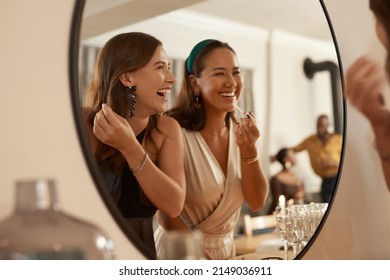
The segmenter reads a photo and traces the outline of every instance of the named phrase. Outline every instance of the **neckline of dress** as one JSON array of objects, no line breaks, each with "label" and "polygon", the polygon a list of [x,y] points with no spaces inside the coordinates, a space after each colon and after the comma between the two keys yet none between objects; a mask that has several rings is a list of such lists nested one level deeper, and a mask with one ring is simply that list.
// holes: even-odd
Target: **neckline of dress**
[{"label": "neckline of dress", "polygon": [[193,131],[196,132],[197,138],[199,138],[202,143],[206,148],[213,161],[220,171],[223,176],[224,176],[225,182],[229,174],[231,154],[232,137],[231,130],[232,129],[228,129],[228,155],[227,164],[226,175],[223,170],[223,169],[216,158],[214,154],[211,150],[205,139],[203,137],[200,131]]}]

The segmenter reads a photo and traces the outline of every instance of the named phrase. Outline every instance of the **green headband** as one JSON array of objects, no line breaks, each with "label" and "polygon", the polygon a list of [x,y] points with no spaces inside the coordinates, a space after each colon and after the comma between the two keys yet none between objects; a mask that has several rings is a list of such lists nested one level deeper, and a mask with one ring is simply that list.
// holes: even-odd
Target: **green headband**
[{"label": "green headband", "polygon": [[194,46],[188,58],[187,57],[186,68],[187,72],[190,73],[194,62],[196,58],[200,52],[206,45],[212,41],[214,40],[210,39],[207,39],[202,41],[201,41]]}]

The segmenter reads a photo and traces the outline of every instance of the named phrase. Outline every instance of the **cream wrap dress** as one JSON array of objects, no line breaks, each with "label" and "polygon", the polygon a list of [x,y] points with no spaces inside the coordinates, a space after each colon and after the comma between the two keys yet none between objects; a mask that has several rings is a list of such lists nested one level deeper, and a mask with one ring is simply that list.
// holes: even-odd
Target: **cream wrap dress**
[{"label": "cream wrap dress", "polygon": [[[184,163],[186,178],[186,198],[184,207],[180,215],[181,220],[191,229],[201,231],[203,235],[202,246],[206,249],[213,259],[227,259],[235,256],[235,250],[233,236],[235,226],[239,218],[241,206],[244,201],[241,186],[241,179],[240,158],[239,149],[236,143],[233,126],[233,122],[231,122],[229,131],[228,164],[226,176],[200,133],[196,131],[190,131],[182,128],[185,159]],[[165,233],[160,226],[155,233],[157,254],[161,251],[161,239]]]}]

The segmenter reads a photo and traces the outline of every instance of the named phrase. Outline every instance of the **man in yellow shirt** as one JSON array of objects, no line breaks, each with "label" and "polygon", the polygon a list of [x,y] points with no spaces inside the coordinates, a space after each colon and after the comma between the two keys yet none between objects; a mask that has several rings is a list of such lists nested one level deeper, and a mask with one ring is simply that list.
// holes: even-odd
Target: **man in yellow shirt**
[{"label": "man in yellow shirt", "polygon": [[296,146],[291,149],[295,152],[299,152],[305,150],[308,152],[312,168],[315,173],[322,178],[321,191],[321,197],[323,202],[329,202],[333,193],[337,180],[339,170],[339,166],[342,150],[342,136],[336,133],[329,133],[328,129],[329,127],[329,121],[327,115],[320,115],[317,119],[317,134],[309,136]]}]

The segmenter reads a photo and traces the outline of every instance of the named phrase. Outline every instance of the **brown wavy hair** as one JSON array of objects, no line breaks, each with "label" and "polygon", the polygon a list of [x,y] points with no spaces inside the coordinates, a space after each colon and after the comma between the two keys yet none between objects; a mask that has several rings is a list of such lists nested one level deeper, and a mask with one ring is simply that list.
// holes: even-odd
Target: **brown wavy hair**
[{"label": "brown wavy hair", "polygon": [[[150,35],[140,32],[130,32],[116,35],[107,42],[100,51],[97,60],[92,81],[87,89],[87,121],[92,127],[96,113],[101,110],[102,104],[106,103],[119,115],[126,118],[129,110],[129,104],[126,93],[126,88],[121,82],[119,78],[124,73],[134,71],[139,69],[148,63],[152,58],[158,46],[162,45],[161,41]],[[96,149],[95,156],[99,165],[105,164],[104,158],[108,154],[112,155],[108,168],[118,173],[126,162],[123,156],[118,150],[99,141]],[[146,143],[154,143],[150,132],[157,127],[157,122],[160,114],[155,114],[150,117],[149,122],[146,129],[145,138]]]}]

